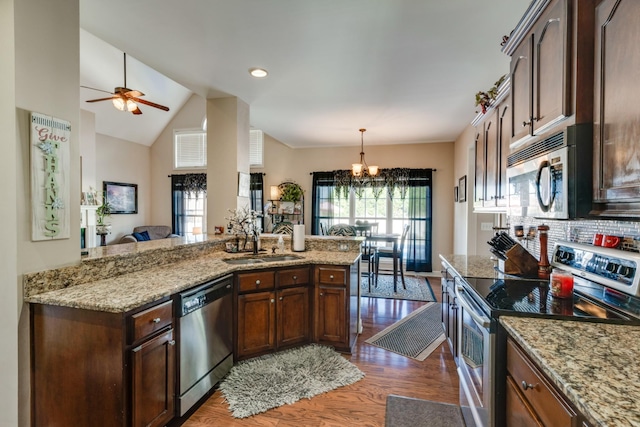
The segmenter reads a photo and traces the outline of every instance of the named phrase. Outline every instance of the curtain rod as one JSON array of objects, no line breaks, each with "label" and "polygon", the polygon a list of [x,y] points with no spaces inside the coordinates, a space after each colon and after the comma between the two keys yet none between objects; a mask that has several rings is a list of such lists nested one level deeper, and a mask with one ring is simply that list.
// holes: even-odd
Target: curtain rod
[{"label": "curtain rod", "polygon": [[[429,169],[433,172],[435,172],[438,170],[434,168],[433,169],[427,168],[422,168],[425,169]],[[409,169],[422,169],[420,168],[406,168]],[[310,172],[309,175],[313,175],[314,173],[315,172]],[[389,169],[393,169],[395,168],[391,168]]]},{"label": "curtain rod", "polygon": [[[169,174],[167,177],[171,178],[174,175]],[[261,175],[265,176],[268,174],[264,173],[260,173]],[[177,175],[186,175],[184,174],[174,174]],[[200,172],[203,173],[207,173],[205,172]]]}]

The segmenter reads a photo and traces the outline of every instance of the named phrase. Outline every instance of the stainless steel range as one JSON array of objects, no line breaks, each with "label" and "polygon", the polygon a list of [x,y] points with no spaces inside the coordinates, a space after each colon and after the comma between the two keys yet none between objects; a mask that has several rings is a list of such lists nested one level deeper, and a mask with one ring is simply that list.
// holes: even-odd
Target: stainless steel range
[{"label": "stainless steel range", "polygon": [[493,278],[481,278],[471,277],[456,280],[456,295],[458,303],[458,371],[460,379],[460,403],[467,426],[504,426],[503,414],[504,392],[502,381],[493,382],[497,378],[503,378],[504,365],[504,338],[496,320],[502,315],[556,318],[577,321],[590,321],[640,324],[640,254],[574,243],[560,242],[554,246],[551,265],[571,272],[574,276],[574,292],[572,298],[562,299],[550,296],[548,280],[525,279],[509,277],[498,274]]}]

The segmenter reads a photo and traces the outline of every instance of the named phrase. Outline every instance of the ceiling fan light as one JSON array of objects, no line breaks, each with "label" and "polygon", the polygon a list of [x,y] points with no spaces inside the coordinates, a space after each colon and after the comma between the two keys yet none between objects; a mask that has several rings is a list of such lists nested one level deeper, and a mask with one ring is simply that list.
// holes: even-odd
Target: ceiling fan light
[{"label": "ceiling fan light", "polygon": [[127,99],[126,104],[126,110],[130,112],[136,110],[138,107],[136,103],[132,100],[131,99]]},{"label": "ceiling fan light", "polygon": [[112,100],[112,102],[115,108],[121,111],[125,111],[126,105],[125,101],[120,97],[114,97]]}]

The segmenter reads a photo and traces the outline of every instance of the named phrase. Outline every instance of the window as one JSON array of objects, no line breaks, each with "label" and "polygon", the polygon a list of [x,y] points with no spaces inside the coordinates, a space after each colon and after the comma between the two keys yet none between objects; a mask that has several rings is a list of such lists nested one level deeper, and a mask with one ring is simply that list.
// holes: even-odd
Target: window
[{"label": "window", "polygon": [[192,130],[190,131],[174,131],[174,169],[202,169],[206,168],[207,162],[207,135],[205,131],[199,130]]},{"label": "window", "polygon": [[263,159],[264,155],[264,138],[262,130],[250,130],[250,147],[249,158],[251,167],[263,167],[264,161]]},{"label": "window", "polygon": [[206,174],[171,175],[172,187],[172,223],[173,233],[183,236],[189,236],[207,233],[207,225],[206,221],[207,213],[206,208],[207,204],[206,193]]},{"label": "window", "polygon": [[[411,226],[405,247],[406,269],[413,271],[432,271],[431,252],[431,189],[432,169],[401,169],[391,170],[387,169],[386,174],[397,178],[398,185],[392,186],[390,195],[388,186],[383,187],[378,198],[374,197],[374,189],[367,187],[356,190],[352,187],[347,188],[346,198],[343,189],[336,184],[344,181],[344,177],[337,178],[337,174],[342,174],[350,171],[317,172],[313,174],[312,227],[312,234],[320,234],[320,222],[327,228],[336,224],[354,224],[358,219],[378,223],[378,233],[383,234],[390,233],[401,234],[405,223]],[[381,177],[384,181],[388,183],[388,178]],[[381,174],[385,173],[382,169]]]}]

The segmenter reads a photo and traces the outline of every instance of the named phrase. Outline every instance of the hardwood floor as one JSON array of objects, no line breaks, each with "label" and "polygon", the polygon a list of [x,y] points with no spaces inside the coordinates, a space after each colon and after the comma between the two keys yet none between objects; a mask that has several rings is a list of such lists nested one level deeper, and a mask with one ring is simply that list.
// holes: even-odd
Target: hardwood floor
[{"label": "hardwood floor", "polygon": [[[359,336],[353,354],[345,356],[365,373],[366,377],[355,384],[337,389],[310,399],[301,400],[291,405],[285,405],[245,419],[236,419],[232,417],[220,392],[216,390],[212,395],[182,426],[187,427],[220,426],[276,426],[280,427],[321,426],[325,427],[360,426],[383,427],[384,423],[386,398],[388,394],[393,394],[449,403],[458,403],[458,378],[454,362],[446,342],[441,345],[423,362],[410,359],[365,343],[366,339],[405,316],[425,303],[419,302],[362,297],[362,307],[363,333]],[[434,277],[429,280],[436,296],[440,300],[440,280]]]}]

